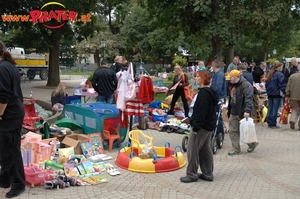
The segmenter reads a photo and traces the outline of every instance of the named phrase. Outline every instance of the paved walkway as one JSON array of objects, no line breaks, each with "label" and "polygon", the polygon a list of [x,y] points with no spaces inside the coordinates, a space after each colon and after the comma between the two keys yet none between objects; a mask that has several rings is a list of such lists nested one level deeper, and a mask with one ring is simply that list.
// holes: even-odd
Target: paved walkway
[{"label": "paved walkway", "polygon": [[[125,198],[140,199],[144,198],[167,199],[208,198],[212,199],[217,198],[233,199],[248,198],[300,198],[300,131],[296,130],[292,131],[288,128],[288,125],[283,125],[281,129],[275,130],[267,128],[265,125],[256,124],[258,138],[260,143],[256,150],[251,154],[246,152],[247,146],[242,147],[243,154],[234,157],[228,156],[227,153],[231,148],[231,144],[228,135],[225,136],[224,146],[214,156],[214,173],[215,179],[212,183],[200,180],[194,183],[186,184],[180,182],[179,178],[185,175],[186,167],[173,172],[152,174],[145,174],[130,172],[126,170],[120,169],[122,175],[114,177],[105,174],[110,181],[107,183],[94,186],[73,187],[57,190],[46,190],[42,187],[31,188],[28,186],[25,192],[17,198],[62,199],[87,199],[106,198],[121,199]],[[28,82],[22,83],[23,92],[25,96],[29,95],[31,89],[35,97],[42,100],[49,101],[51,90],[35,88],[37,86],[46,85],[45,81],[35,80],[30,83]],[[181,144],[183,135],[177,134],[170,134],[147,129],[145,132],[154,138],[155,145],[163,145],[166,141],[170,142],[173,147]],[[77,86],[80,81],[80,76],[66,81],[69,86]],[[9,189],[0,189],[0,198],[5,198],[5,194]],[[117,149],[112,152],[106,154],[116,157]],[[73,89],[69,89],[69,93],[73,93]]]}]

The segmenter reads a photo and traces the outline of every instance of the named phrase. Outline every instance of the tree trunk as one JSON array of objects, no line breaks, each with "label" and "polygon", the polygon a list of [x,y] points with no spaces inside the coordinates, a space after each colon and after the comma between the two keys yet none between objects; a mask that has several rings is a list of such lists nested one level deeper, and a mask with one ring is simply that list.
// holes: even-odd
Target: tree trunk
[{"label": "tree trunk", "polygon": [[47,86],[57,86],[60,82],[59,62],[59,48],[61,36],[56,32],[53,31],[50,37],[51,44],[49,48],[49,59],[48,76]]},{"label": "tree trunk", "polygon": [[232,62],[234,55],[234,50],[233,46],[231,46],[226,49],[226,53],[225,62],[227,66]]},{"label": "tree trunk", "polygon": [[94,53],[94,60],[97,65],[97,67],[100,67],[100,60],[99,53],[99,49],[96,49]]},{"label": "tree trunk", "polygon": [[[222,61],[222,51],[221,40],[220,36],[216,33],[213,33],[212,40],[212,49],[213,57],[215,60],[219,60]],[[218,13],[220,4],[220,0],[212,0],[211,3],[212,3],[211,6],[212,11],[211,14],[211,23],[215,25],[216,26],[218,22],[218,19],[217,21],[216,17]]]},{"label": "tree trunk", "polygon": [[222,51],[221,40],[219,36],[217,35],[213,37],[212,40],[212,47],[214,60],[217,60],[222,61]]}]

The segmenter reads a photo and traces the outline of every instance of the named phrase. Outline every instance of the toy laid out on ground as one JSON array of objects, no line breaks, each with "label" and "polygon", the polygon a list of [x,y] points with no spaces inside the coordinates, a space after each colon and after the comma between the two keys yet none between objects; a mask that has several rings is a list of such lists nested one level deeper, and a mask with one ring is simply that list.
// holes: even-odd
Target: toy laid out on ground
[{"label": "toy laid out on ground", "polygon": [[[21,143],[21,148],[25,174],[25,180],[31,187],[43,185],[48,189],[65,188],[70,186],[91,185],[109,182],[106,176],[106,173],[112,176],[116,176],[122,174],[113,166],[114,165],[104,162],[113,158],[104,154],[103,143],[101,133],[91,133],[87,135],[74,133],[65,136],[61,143],[57,138],[42,139],[42,135],[32,132],[28,132],[25,136]],[[65,149],[60,147],[65,144]]]},{"label": "toy laid out on ground", "polygon": [[[211,145],[213,153],[214,154],[216,154],[219,148],[220,150],[223,146],[224,137],[225,132],[227,132],[227,129],[224,123],[223,126],[223,127],[220,126],[219,121],[220,116],[221,118],[221,113],[223,108],[223,104],[220,100],[218,104],[220,108],[219,109],[216,113],[217,117],[216,125],[215,129],[214,129],[212,134]],[[188,141],[189,137],[188,136],[184,136],[182,140],[182,148],[185,153],[187,150]],[[221,128],[225,129],[224,130],[224,133],[219,132],[218,129]]]},{"label": "toy laid out on ground", "polygon": [[114,104],[109,104],[101,103],[95,102],[97,103],[75,104],[66,104],[64,107],[64,115],[68,118],[75,120],[79,124],[83,127],[83,133],[87,135],[94,132],[101,132],[103,139],[104,143],[103,144],[105,149],[110,148],[109,143],[110,139],[112,139],[113,135],[118,135],[118,142],[116,139],[112,144],[111,148],[116,148],[123,142],[126,137],[127,133],[127,127],[120,127],[119,111]]},{"label": "toy laid out on ground", "polygon": [[[121,149],[120,150],[114,163],[121,168],[136,172],[149,173],[163,172],[167,172],[177,170],[185,166],[186,161],[181,151],[181,147],[179,146],[171,148],[169,143],[166,143],[164,147],[153,146],[153,138],[144,134],[141,130],[133,130],[129,132],[129,138],[131,139],[131,143]],[[140,143],[144,140],[144,144]]]}]

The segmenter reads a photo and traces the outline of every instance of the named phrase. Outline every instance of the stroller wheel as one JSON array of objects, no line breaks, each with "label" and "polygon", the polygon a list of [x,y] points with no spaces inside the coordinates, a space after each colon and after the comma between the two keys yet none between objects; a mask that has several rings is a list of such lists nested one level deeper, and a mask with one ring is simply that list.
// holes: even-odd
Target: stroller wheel
[{"label": "stroller wheel", "polygon": [[222,133],[219,133],[217,137],[217,145],[219,149],[223,147],[223,145],[224,137]]},{"label": "stroller wheel", "polygon": [[216,154],[218,150],[217,140],[216,137],[213,137],[211,142],[211,146],[212,148],[213,154]]},{"label": "stroller wheel", "polygon": [[189,139],[188,136],[184,136],[182,140],[182,148],[185,153],[187,151],[188,139]]}]

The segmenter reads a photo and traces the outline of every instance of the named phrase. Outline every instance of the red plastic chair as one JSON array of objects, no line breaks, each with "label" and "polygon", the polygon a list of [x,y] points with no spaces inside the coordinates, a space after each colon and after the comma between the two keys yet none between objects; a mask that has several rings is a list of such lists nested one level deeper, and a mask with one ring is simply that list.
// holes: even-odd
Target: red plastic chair
[{"label": "red plastic chair", "polygon": [[[111,126],[112,125],[106,124],[104,123],[103,129],[103,133],[104,139],[107,139],[108,141],[109,150],[111,153],[113,146],[113,144],[115,140],[118,140],[118,145],[120,145],[120,136],[119,129]],[[114,133],[111,133],[112,132]]]}]

